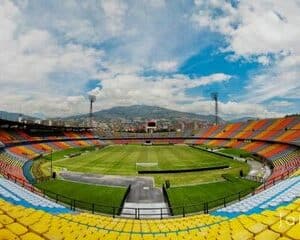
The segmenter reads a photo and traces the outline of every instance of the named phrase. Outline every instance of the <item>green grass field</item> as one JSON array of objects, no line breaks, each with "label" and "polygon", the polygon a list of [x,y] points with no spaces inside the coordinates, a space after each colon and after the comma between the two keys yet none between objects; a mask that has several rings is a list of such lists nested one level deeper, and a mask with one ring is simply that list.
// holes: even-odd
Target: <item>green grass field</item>
[{"label": "green grass field", "polygon": [[184,210],[187,213],[203,211],[204,202],[211,202],[207,205],[210,209],[217,206],[224,204],[224,197],[226,197],[226,202],[229,202],[238,199],[238,193],[241,192],[241,196],[246,195],[259,185],[257,182],[255,182],[235,177],[227,176],[226,181],[185,187],[172,187],[167,190],[171,205],[174,208],[173,211],[174,214],[182,214],[183,210],[182,206],[186,206]]},{"label": "green grass field", "polygon": [[75,207],[83,209],[92,210],[92,203],[95,203],[94,209],[99,212],[113,214],[113,209],[109,206],[114,206],[119,207],[126,191],[126,188],[120,187],[112,187],[102,186],[87,184],[58,180],[53,180],[45,182],[36,184],[37,187],[41,189],[46,190],[46,195],[56,200],[56,194],[59,194],[58,200],[65,203],[69,205],[71,204],[71,199],[75,199]]},{"label": "green grass field", "polygon": [[[183,145],[152,146],[132,145],[112,145],[100,149],[88,148],[79,148],[69,149],[53,153],[53,163],[55,171],[64,168],[70,171],[117,175],[137,176],[137,170],[165,170],[186,169],[225,165],[230,165],[228,169],[213,170],[197,172],[162,174],[148,174],[143,176],[152,176],[159,187],[168,179],[172,186],[167,190],[171,204],[174,209],[174,214],[182,214],[182,206],[185,206],[185,213],[203,211],[203,202],[210,202],[208,206],[210,208],[223,204],[225,196],[227,203],[238,198],[238,193],[242,192],[241,196],[251,192],[253,188],[258,186],[258,183],[239,178],[237,177],[241,169],[246,175],[249,170],[249,166],[245,163],[204,151],[199,148],[194,148]],[[37,187],[88,203],[77,207],[91,210],[91,203],[95,203],[113,206],[119,206],[127,188],[111,187],[106,187],[56,180],[37,184]],[[40,161],[37,161],[36,168],[41,168],[44,173],[49,174],[50,160],[50,154]],[[234,155],[246,154],[246,152],[233,149],[225,149],[221,151],[227,153]],[[112,213],[112,208],[102,207],[98,207],[98,211],[106,213]],[[74,153],[81,153],[81,155],[70,158],[67,156]],[[61,200],[69,204],[71,200],[62,198]],[[55,199],[56,195],[47,193],[51,197]]]},{"label": "green grass field", "polygon": [[252,157],[252,154],[242,149],[234,149],[230,148],[227,148],[220,150],[220,152],[232,155],[239,157]]},{"label": "green grass field", "polygon": [[[89,146],[85,147],[69,148],[67,149],[55,152],[53,152],[52,156],[53,160],[63,159],[66,156],[70,154],[77,153],[83,153],[87,151],[92,151],[96,149],[95,146]],[[48,160],[52,159],[51,158],[51,154],[49,154],[44,157]]]},{"label": "green grass field", "polygon": [[[228,165],[231,167],[227,169],[187,173],[165,174],[146,175],[149,176],[154,176],[156,186],[161,186],[166,180],[170,181],[172,186],[177,186],[189,184],[196,184],[223,180],[221,174],[229,174],[238,175],[241,168],[246,174],[249,170],[249,166],[245,163],[236,161],[197,149],[183,145],[165,146],[119,145],[111,145],[99,150],[86,152],[84,150],[81,155],[73,158],[65,158],[65,156],[79,150],[77,149],[73,150],[69,149],[61,152],[53,153],[53,166],[57,169],[65,168],[70,171],[96,173],[102,174],[125,175],[133,176],[138,175],[137,170],[166,170],[179,169],[198,168],[211,166]],[[41,167],[44,172],[49,172],[50,162],[45,162]]]}]

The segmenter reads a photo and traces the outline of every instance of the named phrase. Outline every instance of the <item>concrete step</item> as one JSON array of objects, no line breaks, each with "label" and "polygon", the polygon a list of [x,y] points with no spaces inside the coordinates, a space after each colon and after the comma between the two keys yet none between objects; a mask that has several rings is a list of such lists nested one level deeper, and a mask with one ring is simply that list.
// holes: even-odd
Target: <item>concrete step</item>
[{"label": "concrete step", "polygon": [[158,218],[158,219],[162,218],[166,218],[170,216],[170,214],[167,203],[163,202],[159,203],[138,203],[126,202],[123,208],[121,213],[121,217],[135,218],[139,219],[154,218]]}]

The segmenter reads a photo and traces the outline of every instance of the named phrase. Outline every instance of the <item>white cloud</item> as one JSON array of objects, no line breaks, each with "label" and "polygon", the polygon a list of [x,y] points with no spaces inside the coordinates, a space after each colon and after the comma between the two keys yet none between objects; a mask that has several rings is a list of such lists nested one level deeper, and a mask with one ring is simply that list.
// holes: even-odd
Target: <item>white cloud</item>
[{"label": "white cloud", "polygon": [[[300,3],[296,0],[279,1],[273,0],[238,1],[234,7],[230,1],[225,2],[220,0],[209,1],[203,0],[195,0],[195,4],[197,8],[191,19],[198,26],[208,28],[223,35],[227,45],[222,51],[226,51],[233,52],[232,60],[243,58],[250,61],[256,61],[266,67],[263,70],[251,75],[251,78],[246,87],[246,95],[238,97],[242,100],[260,103],[277,97],[288,98],[299,98],[300,87],[300,83],[299,79],[300,75],[300,46],[298,42],[300,38],[300,30],[299,26],[300,20]],[[274,60],[270,59],[269,55],[273,56]]]},{"label": "white cloud", "polygon": [[230,101],[225,103],[220,103],[220,111],[223,117],[227,119],[238,118],[241,116],[251,116],[260,118],[273,117],[280,117],[283,115],[273,110],[270,110],[262,105],[253,103],[239,102],[234,102]]},{"label": "white cloud", "polygon": [[280,108],[285,107],[289,107],[293,105],[294,104],[288,101],[272,101],[270,104],[270,106],[274,107],[278,107]]},{"label": "white cloud", "polygon": [[[258,118],[279,117],[283,115],[275,111],[269,110],[265,107],[259,104],[240,102],[229,101],[227,102],[219,102],[219,114],[223,119],[228,120],[239,118],[242,116],[250,116]],[[207,100],[198,100],[191,103],[175,106],[174,105],[173,109],[178,110],[191,112],[201,114],[214,114],[214,106],[215,106],[213,101]]]},{"label": "white cloud", "polygon": [[18,26],[22,21],[22,15],[20,11],[11,9],[17,8],[10,2],[4,0],[4,7],[0,11],[0,26],[1,30],[0,45],[0,80],[1,84],[9,84],[16,83],[26,85],[40,81],[44,81],[48,79],[48,75],[57,72],[84,72],[93,73],[99,57],[101,57],[104,52],[74,44],[67,44],[63,46],[58,43],[47,30],[33,29],[23,32],[18,32]]},{"label": "white cloud", "polygon": [[106,1],[108,0],[102,0],[101,2],[101,6],[104,11],[104,13],[106,20],[106,30],[112,34],[114,36],[120,34],[123,30],[124,25],[123,24],[123,18],[126,13],[127,7],[127,6],[123,1],[119,0],[112,0]]},{"label": "white cloud", "polygon": [[[86,87],[89,79],[99,79],[101,86],[92,90],[98,97],[95,107],[101,109],[119,105],[142,104],[156,105],[206,114],[214,112],[212,102],[204,99],[201,95],[197,97],[189,95],[187,91],[196,87],[206,86],[215,83],[226,83],[232,78],[222,72],[200,77],[191,77],[181,74],[175,74],[186,59],[210,44],[210,34],[195,31],[188,18],[193,8],[183,1],[170,1],[167,6],[164,0],[139,1],[104,0],[76,1],[36,1],[32,2],[0,0],[0,79],[1,109],[29,113],[44,112],[47,116],[67,115],[84,112],[88,109],[87,92],[91,90]],[[281,49],[275,40],[254,35],[261,44],[252,45],[256,42],[248,38],[244,43],[247,47],[241,45],[253,25],[250,18],[257,17],[246,9],[235,9],[228,4],[215,0],[210,2],[215,7],[223,7],[223,18],[214,19],[209,13],[210,4],[203,8],[202,17],[196,12],[193,18],[202,28],[206,26],[225,35],[230,44],[228,50],[234,51],[236,56],[248,58],[258,57],[258,61],[267,66],[270,65],[269,53],[277,52],[280,56],[279,69],[289,69],[292,77],[290,84],[294,84],[298,75],[299,55],[294,54],[296,48],[291,40],[284,41],[290,48]],[[277,114],[256,103],[251,104],[243,102],[239,104],[228,102],[219,104],[223,116],[233,116],[237,114],[262,114],[273,116]],[[260,95],[267,96],[272,86],[266,83],[268,76],[280,78],[286,73],[274,70],[254,77],[252,82],[248,87],[248,97]],[[288,89],[282,82],[279,95],[285,96],[298,94],[295,88]],[[144,71],[153,70],[159,72],[154,76],[144,76]],[[260,19],[272,23],[274,16],[267,15]],[[284,26],[292,29],[294,25],[289,22]],[[265,89],[255,93],[255,86]],[[258,101],[264,101],[263,97],[257,96]],[[197,1],[198,7],[205,1]],[[242,21],[243,12],[247,18]],[[267,45],[269,49],[262,51]]]},{"label": "white cloud", "polygon": [[158,62],[154,64],[154,69],[161,72],[172,72],[176,71],[178,66],[178,62],[174,61],[160,61],[162,62]]},{"label": "white cloud", "polygon": [[269,65],[270,64],[270,60],[267,56],[261,55],[263,56],[259,56],[257,59],[257,61],[263,65]]},{"label": "white cloud", "polygon": [[266,72],[257,75],[253,77],[247,88],[248,93],[241,98],[250,99],[254,102],[259,103],[275,98],[273,97],[290,98],[295,98],[300,99],[300,84],[299,80],[300,72],[299,70],[294,70],[277,67],[274,67]]},{"label": "white cloud", "polygon": [[[83,112],[88,108],[88,102],[82,90],[88,79],[101,79],[101,87],[91,90],[97,97],[96,108],[100,109],[118,105],[144,104],[165,106],[176,109],[183,102],[192,102],[202,97],[194,98],[186,94],[186,90],[196,87],[208,85],[217,82],[229,81],[230,76],[219,72],[208,76],[191,78],[185,75],[175,74],[168,76],[151,76],[147,77],[142,74],[145,64],[135,64],[119,59],[110,60],[104,51],[77,43],[61,43],[50,30],[26,26],[26,31],[19,32],[17,28],[23,16],[21,11],[16,11],[15,16],[12,20],[2,13],[0,20],[3,24],[9,18],[6,30],[9,36],[1,45],[3,57],[0,61],[4,61],[0,68],[1,97],[2,95],[1,107],[6,110],[12,110],[31,114],[43,112],[50,116],[68,115]],[[118,24],[126,8],[119,2],[102,3],[108,18],[113,17],[120,19],[115,22],[107,20],[110,24]],[[159,72],[175,72],[179,64],[176,60],[171,61],[158,61],[155,67]],[[117,32],[122,31],[121,27],[108,27]],[[12,107],[12,103],[19,103]],[[153,66],[152,60],[149,65]]]},{"label": "white cloud", "polygon": [[214,31],[220,32],[226,37],[229,44],[227,49],[240,56],[248,57],[269,53],[276,53],[294,51],[299,52],[300,48],[297,39],[299,39],[300,31],[299,27],[300,17],[299,12],[300,6],[296,0],[280,1],[255,0],[251,1],[239,1],[234,8],[231,3],[220,0],[208,1],[195,1],[199,9],[193,16],[192,20],[200,26],[209,28]]},{"label": "white cloud", "polygon": [[106,108],[118,105],[142,104],[163,106],[175,109],[180,107],[183,102],[191,103],[195,101],[203,100],[202,96],[196,97],[192,97],[186,94],[186,90],[197,87],[211,84],[217,82],[224,82],[230,80],[231,76],[221,73],[214,74],[197,78],[192,78],[179,74],[175,74],[170,76],[148,77],[138,75],[134,73],[122,74],[115,74],[114,73],[107,75],[107,78],[102,78],[101,84],[101,88],[99,87],[95,88],[91,93],[97,95],[97,101],[95,104],[96,108]]},{"label": "white cloud", "polygon": [[73,109],[70,104],[74,102],[74,98],[68,98],[69,94],[81,92],[88,79],[97,73],[97,66],[101,64],[101,59],[104,55],[103,51],[76,44],[69,43],[62,45],[57,40],[49,31],[36,28],[28,28],[20,30],[19,26],[23,24],[23,17],[22,13],[16,5],[9,1],[1,1],[0,4],[0,79],[1,109],[20,111],[31,113],[41,111],[49,115],[58,114],[71,113]]}]

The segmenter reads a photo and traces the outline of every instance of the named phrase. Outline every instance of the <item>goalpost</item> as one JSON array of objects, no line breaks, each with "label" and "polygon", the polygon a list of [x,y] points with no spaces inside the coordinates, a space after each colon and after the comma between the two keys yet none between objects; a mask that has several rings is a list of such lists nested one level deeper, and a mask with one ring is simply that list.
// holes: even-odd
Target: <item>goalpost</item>
[{"label": "goalpost", "polygon": [[159,164],[156,162],[136,162],[136,166],[149,167],[157,166]]},{"label": "goalpost", "polygon": [[136,162],[136,170],[138,170],[138,167],[143,167],[141,168],[145,167],[144,168],[150,167],[154,167],[158,166],[158,162]]}]

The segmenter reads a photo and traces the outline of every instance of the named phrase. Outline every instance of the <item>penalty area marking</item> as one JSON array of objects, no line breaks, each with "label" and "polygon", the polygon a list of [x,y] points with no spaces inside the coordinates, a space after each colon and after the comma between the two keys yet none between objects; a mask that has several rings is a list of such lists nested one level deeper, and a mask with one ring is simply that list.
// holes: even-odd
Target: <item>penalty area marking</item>
[{"label": "penalty area marking", "polygon": [[158,162],[136,162],[136,171],[138,171],[138,167],[146,167],[144,168],[150,167],[154,167],[158,166]]}]

